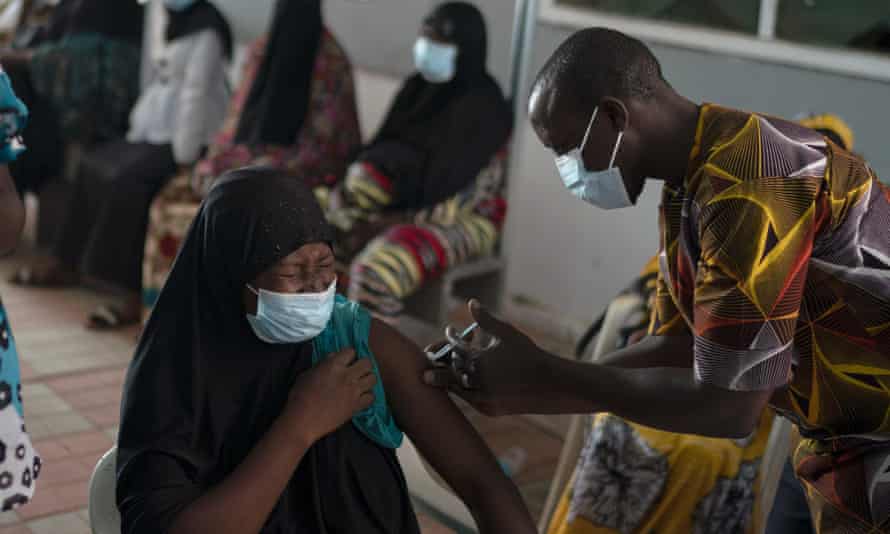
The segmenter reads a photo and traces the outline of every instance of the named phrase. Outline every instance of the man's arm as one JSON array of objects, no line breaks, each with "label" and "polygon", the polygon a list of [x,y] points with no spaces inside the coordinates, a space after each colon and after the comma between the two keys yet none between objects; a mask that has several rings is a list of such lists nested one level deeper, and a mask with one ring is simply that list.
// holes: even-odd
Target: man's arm
[{"label": "man's arm", "polygon": [[692,350],[693,340],[691,335],[660,336],[649,336],[623,349],[614,351],[600,357],[596,363],[614,367],[633,368],[662,367],[691,369],[693,364]]},{"label": "man's arm", "polygon": [[[620,367],[571,361],[546,352],[512,326],[495,318],[474,301],[469,308],[480,327],[500,340],[495,347],[474,356],[467,362],[450,367],[441,367],[427,371],[424,378],[429,385],[447,386],[488,416],[525,413],[554,414],[610,412],[644,425],[669,431],[719,437],[741,437],[749,435],[772,391],[739,392],[698,383],[691,368],[644,367],[632,368],[650,362],[693,361],[692,344],[680,337],[653,337],[615,353],[609,358],[613,362],[629,362]],[[465,372],[474,388],[463,388]]]},{"label": "man's arm", "polygon": [[536,532],[535,526],[516,487],[501,470],[490,450],[445,392],[428,387],[422,383],[421,377],[428,364],[420,349],[382,321],[374,321],[371,333],[371,347],[379,366],[388,401],[399,425],[408,435],[423,455],[469,508],[482,534],[506,532],[521,534],[532,534]]},{"label": "man's arm", "polygon": [[[738,438],[748,436],[756,426],[762,411],[772,394],[772,390],[749,392],[729,391],[696,382],[691,368],[646,367],[640,368],[617,367],[612,365],[587,364],[555,358],[550,368],[549,391],[542,394],[539,399],[563,397],[560,402],[548,407],[550,413],[584,413],[611,412],[643,425],[668,431],[717,437]],[[633,356],[645,358],[645,354],[638,352]],[[541,411],[529,406],[533,412]]]}]

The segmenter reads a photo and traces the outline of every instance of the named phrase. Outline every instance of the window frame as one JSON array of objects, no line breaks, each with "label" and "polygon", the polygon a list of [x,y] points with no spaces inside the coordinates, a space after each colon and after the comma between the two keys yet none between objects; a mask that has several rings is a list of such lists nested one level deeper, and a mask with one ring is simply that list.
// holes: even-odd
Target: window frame
[{"label": "window frame", "polygon": [[836,48],[791,42],[775,38],[779,0],[761,0],[757,35],[749,35],[704,27],[700,27],[667,21],[656,21],[616,14],[575,6],[559,5],[559,0],[540,0],[538,17],[539,21],[573,29],[596,26],[610,27],[646,41],[688,49],[777,64],[883,82],[890,82],[890,55],[852,49]]}]

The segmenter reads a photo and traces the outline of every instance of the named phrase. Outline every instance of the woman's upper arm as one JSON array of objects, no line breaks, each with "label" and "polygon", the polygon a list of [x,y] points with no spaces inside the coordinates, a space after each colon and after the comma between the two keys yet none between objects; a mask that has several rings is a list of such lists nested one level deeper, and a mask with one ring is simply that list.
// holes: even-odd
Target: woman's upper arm
[{"label": "woman's upper arm", "polygon": [[160,453],[143,453],[129,460],[126,466],[118,471],[116,493],[117,506],[121,514],[122,534],[154,534],[168,532],[172,526],[178,514],[201,495],[201,490],[189,477],[183,464],[172,456]]},{"label": "woman's upper arm", "polygon": [[422,381],[422,374],[428,365],[420,348],[384,323],[374,319],[371,330],[370,345],[378,364],[388,400],[397,422],[423,455],[467,504],[471,505],[479,491],[492,488],[494,482],[506,482],[506,478],[488,447],[446,393],[439,389],[426,386]]}]

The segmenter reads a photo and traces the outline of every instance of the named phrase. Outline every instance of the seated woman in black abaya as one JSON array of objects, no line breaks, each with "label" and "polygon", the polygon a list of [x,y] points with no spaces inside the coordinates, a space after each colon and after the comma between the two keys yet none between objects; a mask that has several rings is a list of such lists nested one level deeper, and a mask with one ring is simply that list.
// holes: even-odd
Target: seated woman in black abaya
[{"label": "seated woman in black abaya", "polygon": [[125,385],[117,465],[117,498],[125,534],[160,533],[420,533],[394,449],[401,443],[403,430],[470,508],[482,533],[532,533],[536,531],[515,486],[503,473],[489,450],[445,393],[424,386],[420,378],[427,364],[420,350],[387,325],[372,319],[361,307],[337,295],[331,230],[311,193],[301,182],[272,169],[246,168],[223,175],[203,203],[145,329]]},{"label": "seated woman in black abaya", "polygon": [[342,263],[340,285],[348,287],[350,297],[392,323],[403,313],[405,300],[450,269],[494,253],[505,215],[504,183],[505,149],[512,128],[512,111],[499,86],[487,69],[488,39],[485,19],[477,7],[465,1],[442,2],[424,19],[413,50],[417,72],[405,80],[394,99],[380,129],[347,170],[343,181],[334,188],[321,187],[315,190],[329,220],[338,232],[336,259]]}]

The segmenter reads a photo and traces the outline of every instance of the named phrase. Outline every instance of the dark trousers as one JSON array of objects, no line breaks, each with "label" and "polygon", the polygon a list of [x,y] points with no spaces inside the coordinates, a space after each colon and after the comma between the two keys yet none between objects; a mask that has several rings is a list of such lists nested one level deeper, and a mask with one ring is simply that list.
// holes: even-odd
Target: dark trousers
[{"label": "dark trousers", "polygon": [[55,255],[66,267],[125,291],[139,292],[141,288],[142,266],[150,205],[154,197],[173,175],[177,168],[171,146],[115,141],[98,146],[83,158],[64,224],[59,229],[53,250]]},{"label": "dark trousers", "polygon": [[795,475],[792,464],[789,459],[785,464],[777,490],[775,501],[767,523],[766,534],[815,534],[803,487]]},{"label": "dark trousers", "polygon": [[62,167],[64,147],[57,114],[50,103],[35,91],[31,82],[29,64],[22,62],[10,62],[2,66],[9,76],[15,93],[29,109],[29,120],[22,134],[27,150],[14,161],[9,164],[9,171],[20,194],[27,192],[39,193],[46,181],[59,177]]}]

